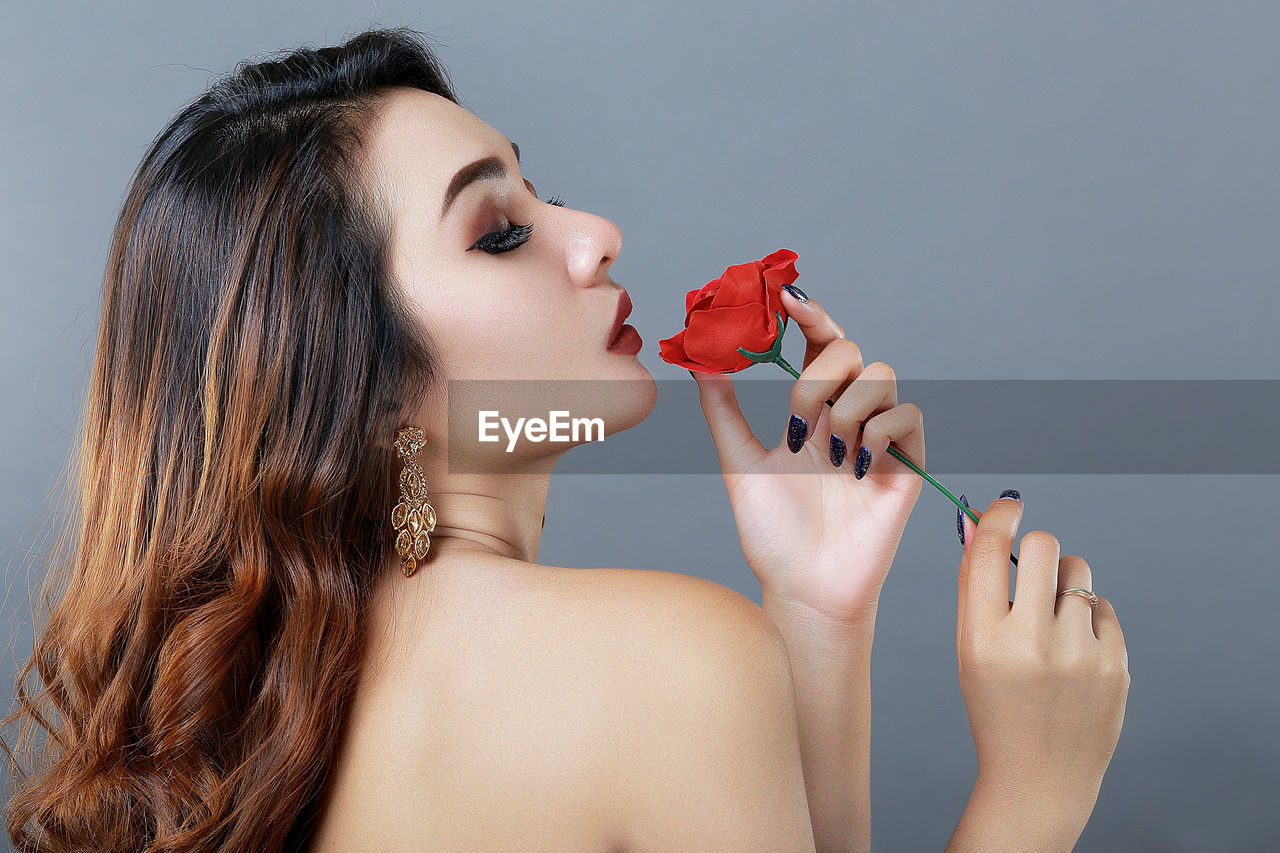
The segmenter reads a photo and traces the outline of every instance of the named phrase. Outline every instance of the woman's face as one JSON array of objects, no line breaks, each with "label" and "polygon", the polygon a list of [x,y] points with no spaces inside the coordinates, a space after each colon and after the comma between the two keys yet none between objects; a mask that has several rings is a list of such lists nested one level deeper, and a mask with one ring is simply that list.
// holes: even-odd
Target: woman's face
[{"label": "woman's face", "polygon": [[[623,245],[620,229],[607,218],[545,202],[551,193],[524,178],[511,140],[461,106],[441,96],[410,87],[388,87],[385,100],[371,133],[368,170],[390,208],[393,225],[389,255],[393,274],[406,291],[412,311],[429,336],[442,375],[447,380],[573,380],[611,380],[612,401],[601,414],[621,429],[639,420],[651,409],[657,392],[651,376],[635,355],[609,351],[608,345],[624,289],[610,279],[609,269]],[[460,185],[473,163],[493,157],[492,167],[478,178]],[[531,225],[527,238],[501,233],[512,226]],[[505,238],[516,247],[499,253]]]}]

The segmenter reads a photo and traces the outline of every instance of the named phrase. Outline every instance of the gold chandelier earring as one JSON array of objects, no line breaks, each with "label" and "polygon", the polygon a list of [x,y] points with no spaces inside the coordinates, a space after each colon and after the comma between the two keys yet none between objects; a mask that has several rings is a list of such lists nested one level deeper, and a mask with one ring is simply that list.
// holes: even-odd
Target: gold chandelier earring
[{"label": "gold chandelier earring", "polygon": [[399,477],[400,499],[393,509],[392,518],[393,527],[398,531],[395,541],[395,549],[401,557],[403,574],[408,577],[414,573],[418,561],[426,557],[430,544],[429,534],[436,528],[436,514],[434,508],[428,503],[425,474],[414,458],[425,443],[423,429],[416,427],[406,427],[398,431],[394,447],[405,463]]}]

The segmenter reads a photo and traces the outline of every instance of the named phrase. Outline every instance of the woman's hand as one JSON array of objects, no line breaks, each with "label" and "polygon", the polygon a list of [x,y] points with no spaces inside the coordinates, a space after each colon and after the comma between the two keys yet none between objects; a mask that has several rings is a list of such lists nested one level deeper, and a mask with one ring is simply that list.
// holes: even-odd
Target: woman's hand
[{"label": "woman's hand", "polygon": [[[804,366],[791,392],[790,409],[811,427],[799,452],[790,451],[785,437],[774,449],[765,448],[752,432],[737,403],[732,379],[728,375],[694,373],[703,410],[714,439],[746,561],[767,594],[804,605],[822,617],[846,624],[872,616],[908,517],[922,489],[921,477],[885,451],[890,442],[916,464],[924,467],[925,449],[922,411],[912,403],[898,404],[894,370],[880,361],[864,366],[861,351],[816,301],[801,302],[784,289],[787,313],[807,338]],[[838,468],[831,463],[831,434],[843,440],[849,451]],[[870,466],[861,480],[853,473],[861,445],[870,450]]]},{"label": "woman's hand", "polygon": [[1109,600],[1099,597],[1095,611],[1087,598],[1074,594],[1057,597],[1061,590],[1072,588],[1093,589],[1090,566],[1080,556],[1059,557],[1059,541],[1046,531],[1029,531],[1019,542],[1015,597],[1009,601],[1009,558],[1023,508],[1021,500],[997,498],[976,525],[965,515],[965,546],[959,573],[957,644],[960,684],[977,750],[979,770],[977,788],[1003,801],[1060,807],[1063,820],[1079,819],[1078,828],[1083,829],[1118,741],[1130,682],[1123,633]]}]

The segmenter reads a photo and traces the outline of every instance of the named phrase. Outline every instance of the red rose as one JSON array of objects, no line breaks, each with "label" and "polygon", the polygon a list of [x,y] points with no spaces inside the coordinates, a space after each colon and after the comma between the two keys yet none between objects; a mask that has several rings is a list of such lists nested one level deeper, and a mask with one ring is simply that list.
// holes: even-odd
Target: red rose
[{"label": "red rose", "polygon": [[755,363],[737,351],[739,347],[756,353],[771,349],[779,333],[778,314],[785,320],[788,316],[780,298],[781,285],[793,283],[799,275],[793,266],[799,255],[790,249],[779,249],[761,260],[729,266],[721,277],[687,293],[685,328],[670,338],[659,341],[660,357],[667,362],[703,373],[723,373],[739,371]]}]

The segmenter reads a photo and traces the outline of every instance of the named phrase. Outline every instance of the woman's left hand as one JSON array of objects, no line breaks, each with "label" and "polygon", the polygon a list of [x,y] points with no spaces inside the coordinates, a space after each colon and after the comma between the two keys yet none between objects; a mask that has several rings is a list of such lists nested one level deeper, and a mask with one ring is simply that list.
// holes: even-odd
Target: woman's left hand
[{"label": "woman's left hand", "polygon": [[[860,350],[816,301],[801,302],[784,291],[787,313],[807,338],[804,366],[791,391],[790,410],[810,424],[807,440],[796,454],[789,449],[786,439],[770,450],[757,439],[738,406],[732,379],[726,374],[694,373],[704,414],[711,429],[746,560],[767,595],[802,605],[835,622],[852,623],[872,617],[907,520],[922,489],[922,478],[885,450],[890,444],[924,469],[925,445],[922,411],[912,403],[898,404],[895,372],[884,362],[864,364]],[[832,432],[847,444],[847,457],[837,469],[829,459]],[[861,480],[853,474],[860,445],[870,450],[871,464]]]}]

